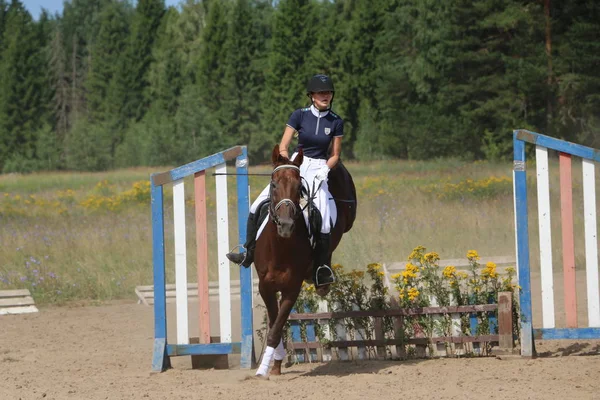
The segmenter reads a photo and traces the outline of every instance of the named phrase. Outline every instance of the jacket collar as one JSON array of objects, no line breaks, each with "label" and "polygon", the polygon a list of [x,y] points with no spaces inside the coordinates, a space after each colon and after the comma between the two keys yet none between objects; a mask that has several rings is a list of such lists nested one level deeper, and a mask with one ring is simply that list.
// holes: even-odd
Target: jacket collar
[{"label": "jacket collar", "polygon": [[313,104],[312,106],[311,104],[310,109],[312,113],[315,117],[324,117],[329,114],[329,110],[323,111],[319,111]]}]

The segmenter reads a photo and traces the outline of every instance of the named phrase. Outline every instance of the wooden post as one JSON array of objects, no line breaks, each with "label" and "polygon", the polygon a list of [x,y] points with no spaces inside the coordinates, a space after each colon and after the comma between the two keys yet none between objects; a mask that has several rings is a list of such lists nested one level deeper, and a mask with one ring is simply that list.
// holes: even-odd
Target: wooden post
[{"label": "wooden post", "polygon": [[512,354],[514,348],[513,333],[512,308],[512,292],[498,292],[498,315],[499,351],[505,354]]},{"label": "wooden post", "polygon": [[[332,360],[331,349],[321,347],[321,353],[320,360],[323,362],[327,362]],[[322,330],[324,339],[330,341],[331,339],[331,335],[329,327],[329,322],[327,319],[327,323],[322,324]],[[327,301],[321,299],[318,306],[318,310],[320,313],[329,311],[328,305]]]},{"label": "wooden post", "polygon": [[401,340],[401,344],[396,345],[396,356],[400,359],[405,361],[407,357],[406,352],[405,338],[404,331],[404,316],[399,316],[393,319],[394,323],[394,335],[395,339]]},{"label": "wooden post", "polygon": [[[335,320],[335,336],[336,340],[347,340],[347,333],[344,324],[343,320]],[[344,361],[349,360],[348,347],[338,347],[337,352],[339,360]],[[335,303],[333,306],[334,310],[332,311],[341,311],[340,303]]]},{"label": "wooden post", "polygon": [[[383,326],[383,317],[374,317],[374,323],[375,339],[380,340],[384,340],[385,336]],[[386,346],[377,346],[376,353],[377,359],[386,359]]]},{"label": "wooden post", "polygon": [[[356,341],[358,335],[358,340],[367,340],[367,336],[366,331],[364,327],[354,328],[353,336]],[[364,346],[357,346],[357,357],[359,360],[363,360],[367,359],[367,348]],[[352,311],[359,311],[360,309],[357,304],[352,304]],[[356,322],[354,326],[356,327]]]},{"label": "wooden post", "polygon": [[[396,356],[402,360],[406,359],[406,348],[404,342],[404,316],[399,316],[397,317],[393,317],[394,333],[394,338],[397,339],[402,340],[402,344],[396,346]],[[392,309],[399,309],[400,307],[398,300],[397,295],[389,279],[389,273],[387,269],[386,264],[383,264],[383,268],[384,276],[383,282],[385,286],[390,294],[390,301]]]}]

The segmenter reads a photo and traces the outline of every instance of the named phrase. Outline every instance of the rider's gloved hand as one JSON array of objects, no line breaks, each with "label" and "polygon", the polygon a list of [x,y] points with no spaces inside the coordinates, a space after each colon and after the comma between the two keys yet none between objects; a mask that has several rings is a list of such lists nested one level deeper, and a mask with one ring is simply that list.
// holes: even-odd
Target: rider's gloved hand
[{"label": "rider's gloved hand", "polygon": [[330,169],[327,165],[323,165],[319,170],[315,176],[315,181],[319,182],[326,181],[327,179],[328,174],[330,170]]}]

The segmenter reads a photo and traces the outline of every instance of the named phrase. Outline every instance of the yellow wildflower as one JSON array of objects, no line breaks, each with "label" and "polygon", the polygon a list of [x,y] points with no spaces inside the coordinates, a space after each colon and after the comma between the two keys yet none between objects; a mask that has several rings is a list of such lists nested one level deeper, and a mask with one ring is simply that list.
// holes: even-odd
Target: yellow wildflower
[{"label": "yellow wildflower", "polygon": [[440,260],[440,256],[435,252],[431,252],[424,255],[424,257],[425,261],[429,263],[434,263]]},{"label": "yellow wildflower", "polygon": [[424,246],[418,246],[414,248],[410,255],[409,254],[408,260],[416,259],[420,260],[422,256],[422,255],[426,249]]},{"label": "yellow wildflower", "polygon": [[368,264],[367,268],[370,272],[374,271],[378,271],[381,270],[382,267],[381,264],[377,263],[370,263],[372,264]]},{"label": "yellow wildflower", "polygon": [[406,268],[405,266],[406,271],[408,271],[416,276],[416,274],[418,271],[419,270],[418,267],[411,263],[407,263]]},{"label": "yellow wildflower", "polygon": [[443,271],[443,276],[447,278],[451,278],[452,276],[456,274],[456,270],[455,266],[450,265],[450,266],[445,267]]},{"label": "yellow wildflower", "polygon": [[418,289],[413,287],[414,288],[410,288],[408,292],[408,296],[410,301],[414,301],[419,295],[420,293]]},{"label": "yellow wildflower", "polygon": [[467,253],[467,258],[470,262],[471,261],[479,260],[480,258],[476,250],[469,250]]},{"label": "yellow wildflower", "polygon": [[334,264],[332,267],[333,270],[337,272],[339,272],[343,271],[343,266],[340,264]]},{"label": "yellow wildflower", "polygon": [[496,264],[492,262],[488,262],[481,274],[482,278],[486,279],[490,278],[492,279],[497,277],[496,266]]}]

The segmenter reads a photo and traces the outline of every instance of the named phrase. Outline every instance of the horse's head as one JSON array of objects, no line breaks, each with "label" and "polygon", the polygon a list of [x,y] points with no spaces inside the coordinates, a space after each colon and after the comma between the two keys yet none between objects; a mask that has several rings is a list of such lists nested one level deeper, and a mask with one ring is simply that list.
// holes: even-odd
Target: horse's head
[{"label": "horse's head", "polygon": [[299,167],[303,160],[303,154],[301,148],[293,162],[280,155],[278,144],[273,148],[272,159],[274,169],[272,173],[270,187],[270,202],[269,209],[271,218],[277,227],[278,234],[282,237],[289,238],[293,231],[296,220],[300,215],[301,211],[299,203],[301,195],[302,184],[301,180]]}]

